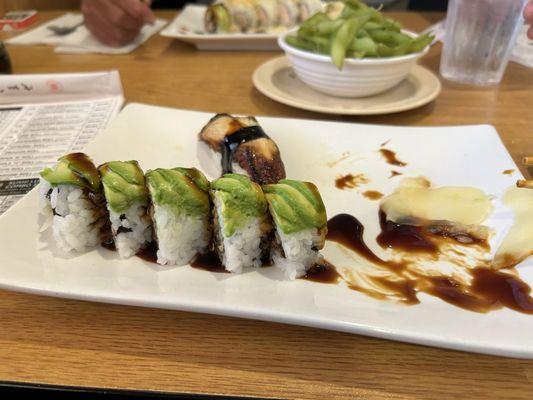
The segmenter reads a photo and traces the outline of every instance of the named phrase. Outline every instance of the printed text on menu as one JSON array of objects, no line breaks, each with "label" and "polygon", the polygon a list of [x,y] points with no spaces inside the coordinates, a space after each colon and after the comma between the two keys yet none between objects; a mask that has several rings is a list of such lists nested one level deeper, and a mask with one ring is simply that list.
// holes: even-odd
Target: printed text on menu
[{"label": "printed text on menu", "polygon": [[34,186],[38,183],[38,173],[46,166],[50,166],[63,154],[80,150],[98,133],[105,127],[116,113],[121,103],[121,98],[106,98],[89,101],[79,101],[64,103],[27,105],[16,108],[0,108],[0,215],[4,212]]}]

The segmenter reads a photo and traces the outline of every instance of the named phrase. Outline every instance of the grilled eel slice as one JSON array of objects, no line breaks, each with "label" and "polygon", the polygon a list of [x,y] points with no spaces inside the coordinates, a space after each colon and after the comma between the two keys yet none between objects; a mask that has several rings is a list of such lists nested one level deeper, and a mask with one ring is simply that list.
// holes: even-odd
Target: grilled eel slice
[{"label": "grilled eel slice", "polygon": [[277,145],[262,129],[255,118],[251,116],[237,117],[223,113],[216,115],[204,126],[199,135],[200,140],[204,142],[213,150],[221,153],[222,174],[233,172],[233,163],[237,164],[244,170],[251,180],[261,185],[275,183],[286,177],[284,165]]}]

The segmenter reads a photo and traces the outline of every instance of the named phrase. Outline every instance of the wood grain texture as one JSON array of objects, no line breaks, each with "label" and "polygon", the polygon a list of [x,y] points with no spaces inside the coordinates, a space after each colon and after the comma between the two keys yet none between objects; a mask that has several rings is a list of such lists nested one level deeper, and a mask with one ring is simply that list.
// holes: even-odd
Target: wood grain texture
[{"label": "wood grain texture", "polygon": [[[0,291],[0,380],[40,382],[54,384],[291,398],[402,399],[530,399],[533,388],[533,362],[442,350],[316,329],[208,315],[73,301]],[[295,109],[270,101],[253,88],[250,76],[256,67],[280,53],[238,53],[198,52],[191,46],[157,36],[132,54],[123,56],[83,55],[57,55],[48,47],[9,47],[15,73],[91,71],[116,68],[120,71],[127,101],[208,111],[416,126],[490,123],[495,125],[515,160],[533,154],[532,115],[533,74],[527,68],[511,63],[501,86],[485,89],[457,86],[443,81],[444,90],[436,101],[419,109],[394,115],[367,117],[333,117]],[[435,14],[404,14],[395,15],[411,29],[420,30],[443,16]],[[440,48],[437,44],[421,64],[438,71]],[[170,18],[173,13],[161,13]]]},{"label": "wood grain texture", "polygon": [[80,6],[81,0],[0,0],[0,7],[2,7],[7,11],[21,10],[25,10],[34,9],[39,11],[48,10],[55,10],[59,9],[76,8]]}]

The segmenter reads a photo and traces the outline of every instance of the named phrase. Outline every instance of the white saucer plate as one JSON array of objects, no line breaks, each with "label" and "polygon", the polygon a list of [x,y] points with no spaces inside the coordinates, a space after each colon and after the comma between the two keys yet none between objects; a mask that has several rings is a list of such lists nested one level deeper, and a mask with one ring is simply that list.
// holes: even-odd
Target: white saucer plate
[{"label": "white saucer plate", "polygon": [[276,101],[293,107],[322,113],[348,115],[371,115],[396,113],[420,107],[434,100],[441,91],[441,84],[437,76],[422,66],[416,65],[406,79],[393,88],[383,93],[373,96],[361,98],[343,98],[331,96],[318,92],[301,81],[296,75],[286,57],[282,56],[268,61],[257,68],[253,75],[254,86],[264,95]]}]

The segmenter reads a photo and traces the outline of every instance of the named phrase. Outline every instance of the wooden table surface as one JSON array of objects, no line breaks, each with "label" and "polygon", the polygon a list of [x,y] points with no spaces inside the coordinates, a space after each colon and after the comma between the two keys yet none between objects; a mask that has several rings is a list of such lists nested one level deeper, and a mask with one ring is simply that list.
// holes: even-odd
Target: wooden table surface
[{"label": "wooden table surface", "polygon": [[[519,360],[449,351],[310,328],[199,314],[74,301],[0,291],[0,381],[33,382],[64,385],[287,398],[441,399],[454,398],[485,399],[531,399],[533,395],[533,361]],[[415,110],[387,116],[359,117],[328,116],[284,106],[261,95],[252,85],[251,76],[255,68],[280,52],[199,52],[189,45],[156,35],[131,55],[58,55],[49,47],[9,47],[15,73],[71,72],[119,69],[127,101],[214,112],[353,121],[357,122],[417,126],[427,125],[490,124],[495,126],[515,160],[533,153],[533,75],[530,69],[511,62],[501,85],[487,89],[458,86],[443,81],[443,91],[436,101]],[[394,13],[409,29],[420,30],[442,18],[442,14]],[[421,63],[437,73],[441,49],[440,44],[433,47]],[[59,13],[41,13],[42,21]],[[160,12],[163,17],[172,18],[176,13]],[[11,35],[3,33],[0,40]]]}]

